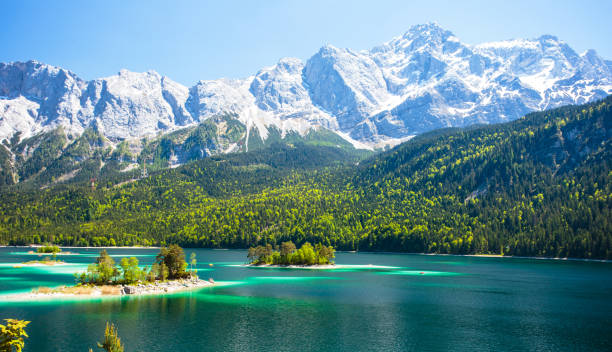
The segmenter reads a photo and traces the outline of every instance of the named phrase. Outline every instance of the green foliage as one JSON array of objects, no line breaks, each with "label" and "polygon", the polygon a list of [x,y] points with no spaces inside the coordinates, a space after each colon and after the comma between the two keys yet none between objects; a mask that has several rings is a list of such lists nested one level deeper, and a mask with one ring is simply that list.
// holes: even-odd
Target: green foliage
[{"label": "green foliage", "polygon": [[[95,190],[77,185],[63,185],[40,190],[12,190],[0,193],[0,242],[6,244],[51,243],[59,245],[109,245],[112,239],[117,246],[177,244],[184,247],[239,248],[276,246],[289,241],[301,246],[307,242],[329,246],[342,250],[390,251],[467,254],[475,253],[553,257],[612,258],[612,152],[610,144],[612,132],[612,101],[612,96],[600,102],[531,114],[511,123],[462,129],[447,129],[421,135],[391,150],[355,164],[359,159],[341,149],[296,143],[292,146],[276,144],[257,151],[210,157],[174,169],[161,171],[146,179],[116,187]],[[351,160],[350,164],[342,163],[338,160]]]},{"label": "green foliage", "polygon": [[121,343],[118,333],[117,329],[114,325],[107,322],[105,330],[104,339],[103,343],[97,343],[97,346],[107,352],[124,352],[124,347]]},{"label": "green foliage", "polygon": [[165,263],[162,262],[159,267],[159,272],[158,277],[161,281],[165,281],[167,280],[169,276],[169,272],[168,268]]},{"label": "green foliage", "polygon": [[[148,270],[140,268],[138,259],[134,257],[126,258],[122,258],[119,264],[119,268],[115,265],[115,261],[108,254],[106,250],[102,250],[95,263],[90,264],[85,272],[75,274],[76,281],[82,284],[93,284],[97,285],[108,284],[133,284],[144,281],[153,282],[157,280],[177,279],[189,277],[195,273],[195,271],[187,272],[187,265],[184,252],[182,248],[176,245],[171,245],[167,247],[162,247],[156,258],[156,261]],[[193,267],[197,264],[194,253],[193,252],[190,261]]]},{"label": "green foliage", "polygon": [[106,250],[102,250],[95,263],[90,264],[85,272],[75,274],[77,281],[83,284],[102,284],[115,283],[119,274],[117,267],[115,265],[115,261],[108,254]]},{"label": "green foliage", "polygon": [[279,253],[283,262],[285,262],[289,263],[290,261],[290,255],[294,253],[297,249],[294,243],[290,241],[286,241],[281,244]]},{"label": "green foliage", "polygon": [[234,143],[238,143],[241,139],[245,137],[245,126],[237,120],[237,115],[229,114],[222,114],[210,118],[193,127],[189,127],[163,135],[161,137],[148,142],[139,156],[141,162],[148,160],[152,162],[151,169],[158,170],[168,167],[173,156],[182,163],[194,160],[198,160],[213,155],[219,154],[230,147]]},{"label": "green foliage", "polygon": [[173,244],[169,246],[161,248],[159,253],[156,258],[156,262],[160,264],[162,268],[167,268],[168,273],[167,277],[170,279],[175,279],[184,278],[191,275],[186,271],[187,265],[185,258],[185,254],[182,248],[177,245]]},{"label": "green foliage", "polygon": [[15,183],[15,171],[11,162],[11,157],[10,152],[8,147],[4,145],[0,145],[0,187],[12,185]]},{"label": "green foliage", "polygon": [[158,278],[163,280],[160,265],[157,263],[153,263],[149,271],[145,273],[145,280],[151,283],[155,282]]},{"label": "green foliage", "polygon": [[331,246],[325,246],[318,242],[315,246],[315,264],[321,265],[328,264],[334,264],[335,253],[335,249]]},{"label": "green foliage", "polygon": [[26,326],[31,322],[27,321],[14,319],[3,319],[6,321],[6,325],[0,325],[0,352],[21,352],[24,346],[24,338],[29,338],[25,330]]},{"label": "green foliage", "polygon": [[261,246],[253,247],[249,248],[248,252],[247,257],[250,261],[251,264],[259,265],[264,264],[272,264],[272,256],[274,252],[271,244],[266,244],[265,246]]},{"label": "green foliage", "polygon": [[249,248],[247,258],[250,260],[251,264],[258,265],[268,264],[273,265],[318,265],[333,264],[333,260],[335,251],[333,247],[323,245],[319,243],[314,247],[306,241],[298,250],[292,241],[282,242],[280,251],[273,250],[270,244],[263,246],[258,246]]},{"label": "green foliage", "polygon": [[192,252],[190,255],[190,268],[191,272],[196,273],[197,273],[197,268],[196,270],[197,265],[197,261],[195,252]]},{"label": "green foliage", "polygon": [[112,151],[111,158],[118,161],[123,162],[124,160],[135,161],[135,157],[134,156],[131,152],[129,143],[127,141],[123,141],[119,143],[118,143],[114,150]]},{"label": "green foliage", "polygon": [[268,129],[268,134],[266,139],[264,141],[260,136],[257,128],[252,128],[250,132],[248,144],[248,149],[252,151],[265,148],[275,144],[286,144],[291,145],[300,144],[304,144],[312,146],[324,146],[338,148],[346,150],[354,151],[354,147],[348,142],[335,133],[324,129],[308,131],[304,136],[296,132],[292,132],[284,133],[275,127],[271,126]]},{"label": "green foliage", "polygon": [[55,245],[45,245],[37,248],[37,253],[51,253],[53,254],[60,253],[62,249]]},{"label": "green foliage", "polygon": [[123,283],[127,284],[131,284],[139,282],[145,279],[147,273],[138,267],[139,262],[137,258],[133,257],[128,258],[122,258],[120,262],[120,266],[123,274]]},{"label": "green foliage", "polygon": [[[149,173],[165,172],[172,163],[186,163],[215,156],[215,161],[227,161],[244,166],[264,164],[285,167],[311,168],[334,163],[351,163],[366,156],[363,151],[357,151],[350,144],[337,142],[337,136],[327,136],[331,143],[320,143],[312,135],[325,135],[325,132],[313,131],[304,136],[290,134],[283,138],[266,140],[266,148],[254,153],[244,153],[246,133],[244,126],[237,120],[235,115],[227,114],[210,118],[198,125],[169,133],[152,140],[119,142],[113,151],[108,140],[95,129],[88,129],[80,137],[66,136],[61,128],[35,136],[16,144],[6,142],[0,146],[0,186],[5,191],[37,191],[50,186],[69,185],[90,186],[90,179],[95,179],[96,185],[111,188],[115,185],[133,181],[139,177],[145,164]],[[218,155],[232,148],[238,153]],[[249,162],[249,157],[255,157],[264,163]],[[140,154],[135,155],[130,151],[141,149]],[[133,167],[137,161],[141,167]],[[205,167],[211,165],[204,160]]]},{"label": "green foliage", "polygon": [[54,161],[61,153],[62,149],[67,141],[67,138],[62,128],[47,133],[38,135],[25,140],[18,144],[15,148],[17,159],[17,163],[21,161],[22,155],[27,154],[29,149],[35,147],[34,151],[30,157],[24,161],[20,171],[19,178],[25,179],[38,173],[44,169],[52,165]]}]

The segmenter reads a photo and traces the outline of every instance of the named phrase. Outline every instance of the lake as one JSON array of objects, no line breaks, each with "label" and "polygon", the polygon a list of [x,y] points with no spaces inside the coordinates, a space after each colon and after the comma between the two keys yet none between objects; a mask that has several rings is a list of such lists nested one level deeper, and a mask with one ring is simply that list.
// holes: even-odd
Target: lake
[{"label": "lake", "polygon": [[[98,254],[99,249],[67,249],[78,254],[57,256],[71,265],[48,267],[13,267],[17,263],[37,259],[24,248],[0,248],[0,319],[17,318],[33,321],[27,328],[26,352],[86,351],[102,339],[106,321],[115,322],[127,351],[426,351],[555,350],[610,351],[612,344],[612,263],[529,259],[360,253],[337,253],[336,262],[350,267],[331,270],[252,268],[241,266],[246,260],[246,250],[228,250],[186,249],[187,258],[192,251],[197,255],[199,276],[205,279],[211,278],[226,285],[170,295],[31,302],[7,302],[1,295],[27,291],[40,286],[55,286],[74,283],[73,273],[84,269]],[[136,256],[142,264],[151,264],[158,249],[109,249],[117,262],[124,256]]]}]

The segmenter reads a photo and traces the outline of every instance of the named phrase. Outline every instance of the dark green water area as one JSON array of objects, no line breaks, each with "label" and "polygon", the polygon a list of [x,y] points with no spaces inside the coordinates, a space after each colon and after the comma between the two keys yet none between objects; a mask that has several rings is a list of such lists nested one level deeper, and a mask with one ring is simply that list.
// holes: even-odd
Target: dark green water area
[{"label": "dark green water area", "polygon": [[[23,248],[0,248],[0,317],[30,320],[25,352],[86,351],[102,339],[105,323],[110,320],[116,324],[127,351],[493,351],[612,351],[612,263],[527,259],[359,253],[337,253],[336,261],[342,267],[328,270],[243,267],[247,251],[186,249],[187,255],[196,252],[200,277],[221,282],[221,286],[161,296],[142,296],[34,301],[8,301],[6,294],[29,291],[40,286],[70,285],[74,283],[73,273],[84,270],[98,255],[98,249],[64,249],[78,254],[57,256],[71,265],[47,267],[14,267],[19,263],[38,258]],[[144,266],[153,262],[157,249],[112,249],[108,252],[118,260],[125,256],[136,256]]]}]

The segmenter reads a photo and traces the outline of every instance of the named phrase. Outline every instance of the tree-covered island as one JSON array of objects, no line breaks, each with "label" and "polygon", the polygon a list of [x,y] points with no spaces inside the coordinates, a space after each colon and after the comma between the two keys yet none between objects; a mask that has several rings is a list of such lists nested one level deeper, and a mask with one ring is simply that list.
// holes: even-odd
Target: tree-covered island
[{"label": "tree-covered island", "polygon": [[74,274],[78,284],[85,285],[102,285],[109,284],[113,285],[126,284],[133,284],[143,282],[148,282],[152,283],[159,281],[186,279],[196,279],[197,275],[195,270],[187,271],[187,264],[183,249],[177,245],[171,245],[168,247],[162,247],[153,264],[147,268],[140,268],[138,259],[136,257],[122,258],[118,267],[113,258],[104,250],[101,251],[99,256],[94,263],[90,264],[85,272]]},{"label": "tree-covered island", "polygon": [[43,254],[54,254],[59,253],[62,251],[61,248],[56,245],[44,245],[42,246],[37,248],[36,253]]},{"label": "tree-covered island", "polygon": [[314,247],[306,241],[298,250],[293,242],[289,241],[282,243],[280,247],[274,247],[270,244],[263,245],[249,248],[247,257],[250,261],[250,265],[277,265],[281,266],[298,265],[303,266],[326,265],[334,265],[335,249],[331,246],[326,246],[320,243],[316,244]]},{"label": "tree-covered island", "polygon": [[213,279],[202,280],[198,277],[196,267],[197,262],[193,252],[190,259],[191,271],[188,267],[183,249],[177,245],[171,245],[167,247],[162,247],[153,264],[147,267],[140,267],[137,257],[122,258],[118,265],[106,250],[102,250],[94,263],[90,264],[85,272],[75,273],[76,286],[65,286],[57,288],[42,287],[35,289],[30,293],[24,294],[16,294],[12,299],[20,300],[24,299],[34,299],[47,297],[73,295],[91,296],[110,295],[139,294],[157,294],[208,286],[214,283]]},{"label": "tree-covered island", "polygon": [[99,286],[117,286],[120,294],[149,293],[166,292],[188,287],[203,286],[211,283],[199,279],[195,268],[196,262],[194,254],[191,259],[192,270],[187,270],[188,266],[183,249],[177,245],[171,245],[167,247],[162,247],[153,264],[147,268],[140,268],[137,257],[122,258],[118,266],[110,255],[104,249],[94,263],[90,264],[85,272],[74,274],[78,286],[92,287]]},{"label": "tree-covered island", "polygon": [[51,257],[45,256],[44,258],[37,260],[32,260],[22,263],[21,265],[31,266],[42,265],[56,265],[65,264],[65,262],[57,259],[57,254],[62,252],[61,248],[55,245],[44,245],[37,248],[36,252],[30,251],[29,254],[36,254],[39,256],[46,254],[51,254]]}]

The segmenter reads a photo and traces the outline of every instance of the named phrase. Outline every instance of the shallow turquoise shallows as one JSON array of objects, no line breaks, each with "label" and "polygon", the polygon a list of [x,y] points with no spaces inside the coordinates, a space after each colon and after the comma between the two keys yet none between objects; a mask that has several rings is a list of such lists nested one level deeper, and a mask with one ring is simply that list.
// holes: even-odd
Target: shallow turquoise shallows
[{"label": "shallow turquoise shallows", "polygon": [[[17,318],[31,321],[25,352],[86,351],[102,338],[105,324],[108,320],[116,324],[127,351],[416,351],[610,351],[612,344],[612,263],[499,258],[351,253],[337,253],[336,262],[348,266],[333,270],[253,268],[240,266],[246,261],[246,251],[222,250],[185,250],[197,254],[199,276],[205,279],[212,278],[228,285],[189,292],[160,296],[28,302],[7,302],[5,294],[28,291],[39,286],[57,286],[73,283],[73,273],[83,269],[96,258],[98,249],[67,249],[79,255],[57,256],[72,265],[49,267],[14,267],[18,263],[37,258],[22,248],[0,248],[0,318]],[[154,259],[157,249],[113,249],[108,251],[118,262],[122,256],[136,256],[142,264],[150,264]]]}]

